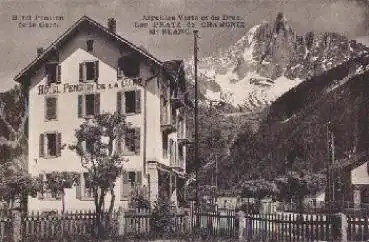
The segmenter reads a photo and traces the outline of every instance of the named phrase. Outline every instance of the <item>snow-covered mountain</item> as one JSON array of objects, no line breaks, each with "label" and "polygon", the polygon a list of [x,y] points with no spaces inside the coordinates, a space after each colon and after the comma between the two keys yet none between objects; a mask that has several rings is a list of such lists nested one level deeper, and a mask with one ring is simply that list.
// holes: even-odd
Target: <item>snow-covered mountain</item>
[{"label": "snow-covered mountain", "polygon": [[[299,36],[288,23],[284,15],[279,13],[274,23],[265,22],[251,28],[248,33],[225,51],[220,51],[213,56],[200,58],[198,64],[198,76],[200,92],[206,100],[222,101],[228,103],[244,112],[261,110],[289,90],[302,82],[352,58],[369,52],[369,48],[353,40],[349,40],[340,34],[327,32],[321,33],[310,32]],[[193,80],[193,60],[186,61],[186,71],[189,80]]]}]

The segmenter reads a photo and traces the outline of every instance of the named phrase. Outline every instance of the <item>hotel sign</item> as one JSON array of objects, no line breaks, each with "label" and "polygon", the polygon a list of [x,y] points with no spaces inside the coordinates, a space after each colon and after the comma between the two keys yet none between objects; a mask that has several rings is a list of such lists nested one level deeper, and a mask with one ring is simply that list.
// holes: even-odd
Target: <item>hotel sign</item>
[{"label": "hotel sign", "polygon": [[46,85],[38,85],[38,95],[59,94],[67,93],[82,92],[87,92],[102,91],[106,90],[123,88],[128,87],[133,87],[141,84],[142,80],[143,79],[139,78],[135,79],[125,79],[108,83],[87,82],[83,83],[66,83]]}]

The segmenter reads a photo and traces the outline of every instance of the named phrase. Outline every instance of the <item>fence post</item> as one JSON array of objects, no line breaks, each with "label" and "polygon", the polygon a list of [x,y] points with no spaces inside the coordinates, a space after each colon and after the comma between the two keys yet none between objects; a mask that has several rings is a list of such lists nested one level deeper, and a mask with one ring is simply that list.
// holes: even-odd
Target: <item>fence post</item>
[{"label": "fence post", "polygon": [[20,209],[21,208],[16,208],[12,210],[12,218],[13,236],[13,241],[16,242],[20,242],[22,239],[22,213]]},{"label": "fence post", "polygon": [[340,238],[339,238],[341,242],[347,242],[348,240],[348,225],[347,216],[343,213],[338,213],[337,216],[339,217],[340,227]]},{"label": "fence post", "polygon": [[245,219],[245,214],[244,212],[240,210],[237,214],[238,219],[239,223],[238,221],[239,227],[239,241],[243,241],[244,240],[246,236],[244,235],[245,227],[245,223],[246,225],[245,221],[246,217]]},{"label": "fence post", "polygon": [[120,236],[124,235],[125,231],[125,211],[124,209],[120,209],[118,217],[118,233]]}]

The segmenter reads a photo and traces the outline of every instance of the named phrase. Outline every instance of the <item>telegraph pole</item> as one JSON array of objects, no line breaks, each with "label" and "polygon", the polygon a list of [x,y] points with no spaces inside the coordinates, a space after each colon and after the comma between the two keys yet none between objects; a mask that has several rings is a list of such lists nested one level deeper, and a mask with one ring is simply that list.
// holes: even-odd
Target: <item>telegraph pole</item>
[{"label": "telegraph pole", "polygon": [[335,159],[335,138],[334,133],[332,129],[332,123],[328,121],[327,128],[327,141],[328,151],[327,172],[327,193],[329,205],[330,209],[333,201],[334,203],[335,198],[334,189],[335,191],[334,184],[334,180],[332,168],[332,165]]},{"label": "telegraph pole", "polygon": [[196,208],[197,212],[196,221],[196,228],[199,228],[200,223],[199,218],[199,179],[198,175],[199,171],[199,159],[198,132],[198,84],[197,75],[198,49],[197,38],[198,40],[198,30],[194,30],[193,32],[194,36],[194,65],[195,97],[195,105],[194,109],[195,119],[195,147],[194,152],[196,168],[195,170],[196,180]]}]

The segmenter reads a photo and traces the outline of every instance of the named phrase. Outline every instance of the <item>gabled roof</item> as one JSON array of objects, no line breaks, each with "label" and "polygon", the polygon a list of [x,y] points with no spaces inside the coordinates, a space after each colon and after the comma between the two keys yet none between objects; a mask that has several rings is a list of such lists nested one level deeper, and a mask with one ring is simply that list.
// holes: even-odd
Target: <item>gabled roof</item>
[{"label": "gabled roof", "polygon": [[133,44],[120,36],[116,33],[111,31],[107,28],[94,20],[86,16],[84,16],[74,23],[71,27],[67,29],[65,33],[63,34],[55,41],[40,55],[35,59],[18,74],[15,76],[14,80],[17,82],[21,82],[24,76],[32,72],[34,68],[48,57],[51,52],[57,50],[62,43],[84,24],[88,24],[94,28],[101,31],[109,36],[114,39],[128,46],[143,56],[149,59],[158,65],[162,66],[163,63],[145,50]]},{"label": "gabled roof", "polygon": [[345,159],[337,160],[333,163],[332,167],[334,170],[339,169],[349,171],[356,168],[369,161],[369,157],[367,152],[365,151],[361,151],[363,152],[356,153],[351,156],[350,157]]}]

